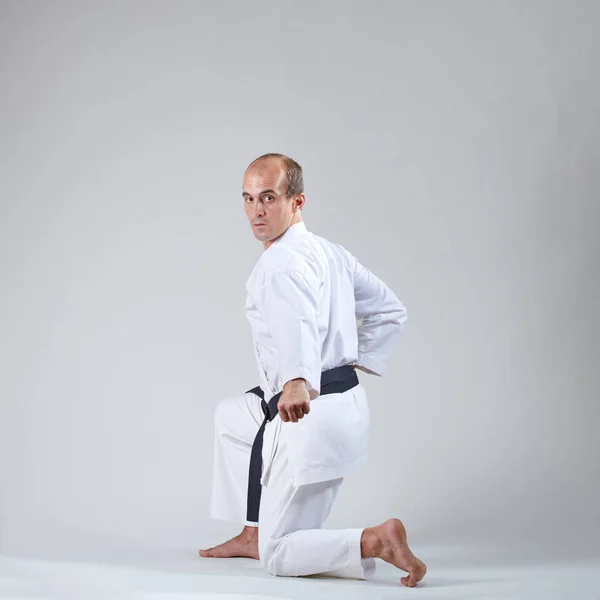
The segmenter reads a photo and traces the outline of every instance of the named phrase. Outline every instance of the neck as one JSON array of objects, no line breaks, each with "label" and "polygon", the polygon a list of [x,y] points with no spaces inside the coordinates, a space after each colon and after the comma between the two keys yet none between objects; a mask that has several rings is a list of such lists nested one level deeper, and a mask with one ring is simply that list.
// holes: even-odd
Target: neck
[{"label": "neck", "polygon": [[283,235],[284,235],[288,228],[298,223],[303,222],[303,220],[300,214],[297,214],[293,216],[291,221],[287,228],[278,236],[277,237],[270,240],[266,241],[263,243],[264,247],[265,250],[269,248],[272,244],[272,243],[278,239]]}]

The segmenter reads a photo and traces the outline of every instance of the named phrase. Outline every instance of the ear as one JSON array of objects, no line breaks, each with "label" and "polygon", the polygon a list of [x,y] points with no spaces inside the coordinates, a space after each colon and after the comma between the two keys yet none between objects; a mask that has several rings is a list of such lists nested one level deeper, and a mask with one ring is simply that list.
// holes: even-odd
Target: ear
[{"label": "ear", "polygon": [[294,211],[298,210],[302,210],[306,201],[306,197],[305,197],[304,193],[302,193],[298,195],[293,199],[293,207]]}]

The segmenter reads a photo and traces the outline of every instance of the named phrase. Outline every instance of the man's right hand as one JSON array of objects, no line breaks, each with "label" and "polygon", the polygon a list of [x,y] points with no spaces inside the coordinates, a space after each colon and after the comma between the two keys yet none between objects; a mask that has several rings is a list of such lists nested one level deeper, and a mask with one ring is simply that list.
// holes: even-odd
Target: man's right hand
[{"label": "man's right hand", "polygon": [[284,385],[283,392],[278,404],[278,409],[280,417],[283,422],[297,422],[310,412],[310,395],[307,389],[305,379],[295,379],[288,382]]},{"label": "man's right hand", "polygon": [[368,374],[375,375],[377,375],[378,374],[366,368],[359,365],[353,365],[353,367],[355,370],[357,369],[362,371]]}]

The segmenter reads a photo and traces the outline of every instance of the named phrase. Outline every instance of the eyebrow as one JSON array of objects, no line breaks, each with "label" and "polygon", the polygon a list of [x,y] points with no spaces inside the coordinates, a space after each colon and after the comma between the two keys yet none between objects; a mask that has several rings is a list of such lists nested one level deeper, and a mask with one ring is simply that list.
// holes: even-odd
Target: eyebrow
[{"label": "eyebrow", "polygon": [[[271,189],[267,189],[260,192],[259,195],[263,195],[268,193],[271,194],[276,195],[276,193],[275,191]],[[250,196],[252,195],[247,192],[243,192],[242,195],[243,196]]]}]

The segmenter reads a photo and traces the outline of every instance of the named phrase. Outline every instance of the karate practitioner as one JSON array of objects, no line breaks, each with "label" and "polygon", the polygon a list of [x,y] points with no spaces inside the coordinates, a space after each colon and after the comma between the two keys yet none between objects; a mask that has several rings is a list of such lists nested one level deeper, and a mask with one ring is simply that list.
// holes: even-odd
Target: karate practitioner
[{"label": "karate practitioner", "polygon": [[242,534],[214,548],[199,551],[202,557],[248,557],[260,560],[269,573],[278,576],[302,576],[317,574],[367,580],[375,571],[376,556],[409,573],[400,582],[412,587],[425,576],[426,566],[409,549],[403,524],[396,518],[367,529],[326,530],[322,528],[345,476],[355,471],[365,462],[370,413],[364,388],[359,384],[356,369],[381,376],[406,319],[406,309],[391,290],[357,261],[347,250],[307,231],[301,215],[305,202],[301,167],[293,160],[277,153],[258,157],[246,170],[243,185],[244,207],[254,235],[265,248],[247,282],[246,315],[250,323],[261,385],[239,397],[220,402],[215,413],[215,445],[211,517],[245,524]]}]

